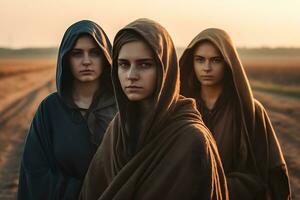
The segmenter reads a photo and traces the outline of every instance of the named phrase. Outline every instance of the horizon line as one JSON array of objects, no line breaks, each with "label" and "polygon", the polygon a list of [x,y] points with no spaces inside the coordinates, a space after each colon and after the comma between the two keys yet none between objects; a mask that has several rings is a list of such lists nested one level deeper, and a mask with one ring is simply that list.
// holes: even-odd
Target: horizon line
[{"label": "horizon line", "polygon": [[[236,46],[237,49],[300,49],[300,46],[271,46],[264,45],[260,46]],[[58,46],[30,46],[18,47],[14,47],[0,46],[0,49],[13,50],[18,50],[41,49],[57,49],[60,47]],[[178,48],[185,48],[187,47],[179,46],[175,46],[176,50]]]}]

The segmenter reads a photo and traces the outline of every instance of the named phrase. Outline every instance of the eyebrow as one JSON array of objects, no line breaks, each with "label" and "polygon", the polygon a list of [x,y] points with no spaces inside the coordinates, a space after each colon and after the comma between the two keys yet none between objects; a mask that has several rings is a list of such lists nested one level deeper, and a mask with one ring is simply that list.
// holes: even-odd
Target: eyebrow
[{"label": "eyebrow", "polygon": [[128,60],[124,59],[118,59],[119,62],[126,62]]},{"label": "eyebrow", "polygon": [[[154,59],[152,58],[143,58],[141,59],[137,59],[137,62],[151,62],[149,61],[154,62]],[[123,62],[125,62],[129,60],[127,59],[120,58],[119,60],[118,58],[118,61]]]},{"label": "eyebrow", "polygon": [[[194,58],[206,58],[204,56],[198,55],[194,55]],[[210,59],[217,58],[221,58],[222,59],[224,57],[220,56],[215,56],[208,58]]]},{"label": "eyebrow", "polygon": [[136,61],[141,62],[145,62],[149,61],[153,62],[155,60],[152,58],[142,58],[144,59],[139,59]]},{"label": "eyebrow", "polygon": [[199,55],[194,55],[194,57],[198,57],[205,58],[203,56]]},{"label": "eyebrow", "polygon": [[[71,51],[82,51],[84,49],[78,48],[75,48],[71,49]],[[94,50],[98,50],[100,48],[94,47],[92,48],[90,48],[89,51]]]}]

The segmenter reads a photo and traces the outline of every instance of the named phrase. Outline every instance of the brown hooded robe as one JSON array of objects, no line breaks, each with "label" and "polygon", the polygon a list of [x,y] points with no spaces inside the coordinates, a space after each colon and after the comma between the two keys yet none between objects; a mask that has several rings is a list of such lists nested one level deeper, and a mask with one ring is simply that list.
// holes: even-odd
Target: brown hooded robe
[{"label": "brown hooded robe", "polygon": [[[214,139],[202,121],[199,113],[193,100],[184,98],[179,95],[179,70],[177,58],[173,43],[168,33],[162,26],[155,22],[147,19],[138,19],[119,31],[114,41],[113,55],[113,65],[112,76],[119,112],[111,123],[101,144],[90,166],[81,191],[80,199],[89,200],[99,199],[104,200],[124,200],[128,199],[149,200],[162,199],[166,200],[217,199],[228,199],[226,182]],[[130,107],[130,103],[122,91],[118,77],[117,59],[120,48],[116,48],[129,32],[137,35],[143,39],[153,51],[159,69],[158,74],[157,88],[153,96],[153,105],[146,117],[148,122],[138,133],[138,137],[135,154],[129,154],[130,142],[130,138],[135,130],[125,128],[131,119],[128,114],[136,111]],[[139,120],[133,123],[139,124]]]},{"label": "brown hooded robe", "polygon": [[[198,108],[203,116],[204,121],[215,137],[219,150],[227,180],[230,199],[290,199],[290,189],[287,168],[280,146],[268,116],[264,108],[258,101],[253,98],[252,92],[246,75],[235,48],[228,34],[223,30],[211,28],[203,31],[195,37],[184,52],[180,60],[181,78],[181,94],[187,97],[191,97],[196,98]],[[194,51],[198,44],[204,41],[209,41],[215,45],[223,56],[227,66],[227,75],[224,81],[224,89],[212,110],[208,110],[203,100],[199,98],[200,90],[200,84],[195,75],[193,67],[193,57]]]}]

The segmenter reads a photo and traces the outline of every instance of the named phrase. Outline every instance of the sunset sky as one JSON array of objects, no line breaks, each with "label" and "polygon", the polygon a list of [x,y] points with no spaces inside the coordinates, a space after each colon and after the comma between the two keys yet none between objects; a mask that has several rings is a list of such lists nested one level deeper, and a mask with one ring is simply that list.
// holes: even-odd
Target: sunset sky
[{"label": "sunset sky", "polygon": [[300,47],[300,0],[209,0],[205,1],[201,0],[184,0],[180,1],[172,0],[150,0],[146,1],[140,0],[111,0],[107,1],[99,0],[88,0],[84,1],[70,0],[0,0],[0,47],[10,47],[14,48],[33,47],[58,47],[64,32],[72,23],[82,19],[89,19],[98,23],[106,32],[111,40],[119,29],[135,19],[145,17],[153,19],[157,21],[167,29],[172,37],[176,46],[185,47],[192,39],[198,33],[206,28],[212,27],[216,27],[224,29],[232,36],[237,46],[242,47]]}]

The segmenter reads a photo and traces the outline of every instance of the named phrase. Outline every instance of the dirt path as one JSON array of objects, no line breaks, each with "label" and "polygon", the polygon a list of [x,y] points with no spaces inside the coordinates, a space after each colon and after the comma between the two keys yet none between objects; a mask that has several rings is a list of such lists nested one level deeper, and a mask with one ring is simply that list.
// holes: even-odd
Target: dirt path
[{"label": "dirt path", "polygon": [[23,149],[24,142],[27,131],[30,124],[33,116],[41,100],[51,92],[54,90],[54,80],[46,80],[42,85],[32,90],[25,96],[19,96],[10,103],[6,108],[1,110],[0,117],[0,162],[0,200],[9,200],[16,199],[16,194],[18,182],[18,175],[20,163],[20,159]]},{"label": "dirt path", "polygon": [[[54,80],[49,79],[23,97],[19,96],[4,108],[1,108],[0,113],[0,196],[0,200],[11,200],[16,198],[16,194],[18,181],[18,174],[20,162],[20,158],[22,153],[25,137],[32,118],[41,100],[51,92],[54,90]],[[300,150],[299,146],[300,142],[300,126],[299,122],[300,116],[300,100],[259,92],[255,92],[255,97],[263,103],[267,110],[271,119],[281,144],[288,166],[291,177],[291,182],[293,190],[293,196],[296,200],[300,195],[300,159],[296,159],[299,154],[300,156]]]}]

